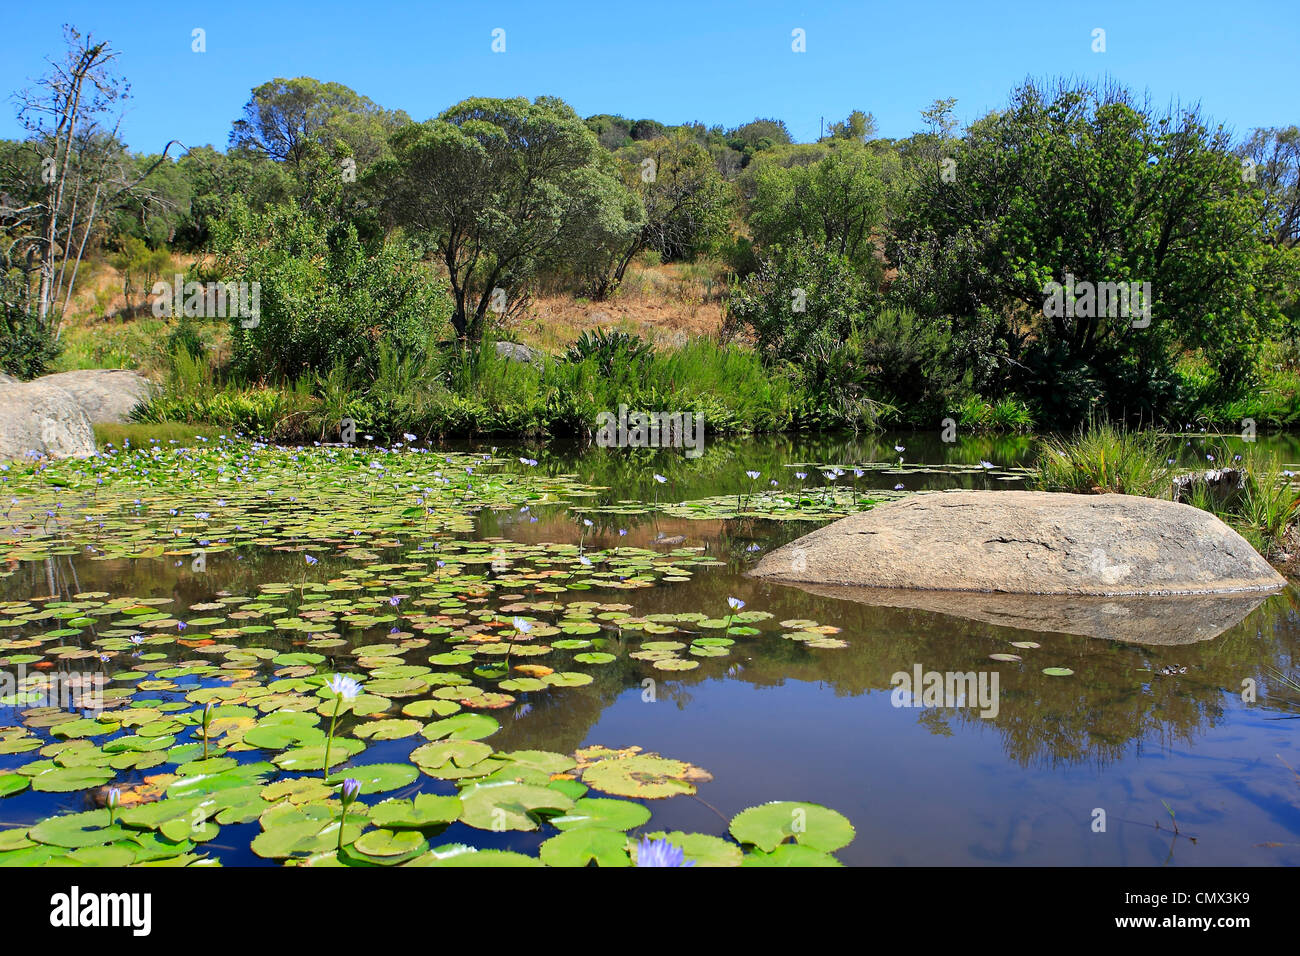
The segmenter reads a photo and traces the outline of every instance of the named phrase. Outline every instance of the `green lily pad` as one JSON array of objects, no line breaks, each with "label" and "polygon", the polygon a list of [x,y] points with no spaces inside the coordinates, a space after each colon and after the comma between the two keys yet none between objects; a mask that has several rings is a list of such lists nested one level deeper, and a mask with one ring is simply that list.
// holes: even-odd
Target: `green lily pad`
[{"label": "green lily pad", "polygon": [[740,842],[754,845],[768,854],[789,839],[806,846],[829,853],[848,844],[855,836],[854,828],[847,818],[837,812],[816,804],[784,801],[777,801],[746,809],[731,820],[730,833]]},{"label": "green lily pad", "polygon": [[652,815],[649,809],[635,802],[605,798],[583,798],[575,800],[572,810],[563,815],[551,818],[549,822],[558,829],[567,830],[589,827],[598,827],[623,831],[634,829],[647,823]]},{"label": "green lily pad", "polygon": [[621,831],[597,827],[587,827],[564,832],[543,842],[539,848],[540,859],[549,866],[560,867],[585,867],[592,863],[602,867],[624,867],[632,865],[626,849],[627,839]]},{"label": "green lily pad", "polygon": [[452,823],[462,814],[462,804],[458,796],[443,796],[428,794],[418,794],[412,800],[392,799],[383,801],[372,807],[370,815],[371,822],[378,826],[390,829],[420,829]]},{"label": "green lily pad", "polygon": [[538,824],[535,815],[543,811],[553,814],[561,814],[571,809],[575,801],[552,788],[520,783],[494,782],[467,786],[461,793],[463,808],[461,821],[475,828],[499,832],[510,830],[537,830]]}]

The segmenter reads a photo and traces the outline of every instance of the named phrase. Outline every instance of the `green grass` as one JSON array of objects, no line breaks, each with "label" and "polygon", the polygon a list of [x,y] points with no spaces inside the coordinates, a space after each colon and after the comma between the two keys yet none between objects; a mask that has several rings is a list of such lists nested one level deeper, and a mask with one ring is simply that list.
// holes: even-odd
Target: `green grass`
[{"label": "green grass", "polygon": [[127,442],[136,447],[149,444],[152,438],[164,443],[174,440],[189,443],[198,435],[213,441],[223,434],[228,434],[228,430],[215,425],[197,424],[181,422],[151,422],[145,423],[111,424],[97,424],[93,426],[97,445],[104,446],[110,443],[119,448],[124,447]]},{"label": "green grass", "polygon": [[1095,423],[1081,428],[1070,438],[1045,438],[1030,484],[1040,490],[1075,493],[1110,493],[1157,497],[1171,497],[1170,484],[1175,471],[1167,462],[1166,451],[1167,441],[1153,431],[1133,431],[1107,423]]},{"label": "green grass", "polygon": [[[1048,491],[1082,493],[1113,493],[1172,499],[1174,478],[1189,471],[1170,464],[1168,439],[1153,431],[1131,431],[1107,423],[1093,424],[1066,438],[1043,438],[1041,453],[1029,482],[1029,486]],[[1220,449],[1213,459],[1241,472],[1239,485],[1213,487],[1205,480],[1193,480],[1183,498],[1185,503],[1217,515],[1265,557],[1275,557],[1285,550],[1288,538],[1300,517],[1300,497],[1278,458],[1250,447],[1238,458],[1227,448]],[[1205,473],[1192,471],[1193,477]]]}]

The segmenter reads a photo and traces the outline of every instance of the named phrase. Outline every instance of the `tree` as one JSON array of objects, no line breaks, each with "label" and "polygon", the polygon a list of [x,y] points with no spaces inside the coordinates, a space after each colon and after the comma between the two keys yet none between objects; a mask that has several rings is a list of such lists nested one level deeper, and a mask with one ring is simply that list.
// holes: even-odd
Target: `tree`
[{"label": "tree", "polygon": [[854,109],[844,121],[832,123],[828,131],[830,138],[847,140],[858,143],[863,143],[875,137],[877,130],[877,125],[874,116],[870,113]]},{"label": "tree", "polygon": [[129,235],[123,240],[121,249],[110,258],[111,264],[123,274],[123,292],[128,314],[133,313],[138,307],[133,301],[133,296],[139,294],[143,305],[144,295],[153,287],[155,280],[171,265],[171,258],[165,249],[150,249],[143,240]]},{"label": "tree", "polygon": [[[1069,377],[1106,401],[1134,412],[1171,400],[1172,367],[1178,348],[1203,349],[1226,384],[1239,383],[1251,367],[1253,353],[1274,312],[1264,292],[1257,208],[1222,127],[1210,128],[1195,110],[1161,114],[1124,91],[1063,84],[1050,93],[1028,83],[1014,93],[1009,107],[972,125],[954,153],[956,175],[948,182],[937,170],[918,168],[889,255],[901,271],[894,290],[926,316],[948,316],[959,324],[992,314],[1002,323],[1003,361],[1019,370],[1029,391],[1051,401],[1070,392]],[[1047,301],[1048,284],[1071,282],[1133,284],[1150,289],[1150,318],[1098,307],[1058,312]],[[1076,406],[1069,414],[1087,414],[1087,407]]]},{"label": "tree", "polygon": [[403,111],[388,111],[343,84],[302,77],[293,79],[277,78],[253,89],[242,118],[234,122],[229,140],[232,154],[254,162],[262,158],[284,166],[293,181],[295,198],[310,211],[338,222],[347,221],[357,212],[357,190],[347,188],[373,164],[388,155],[388,137],[411,120]]},{"label": "tree", "polygon": [[455,105],[435,119],[400,129],[391,140],[394,158],[378,164],[367,178],[390,222],[408,229],[431,242],[447,272],[454,302],[452,325],[462,341],[477,342],[490,306],[503,307],[524,294],[529,280],[543,264],[558,261],[582,211],[617,202],[625,188],[601,160],[604,155],[596,138],[564,101],[542,96],[531,103],[524,99],[471,98]]},{"label": "tree", "polygon": [[277,78],[253,89],[242,118],[234,122],[229,141],[230,148],[250,150],[297,169],[304,164],[313,145],[327,145],[334,140],[344,140],[350,145],[360,166],[375,161],[384,153],[387,136],[410,121],[404,112],[386,110],[343,84],[319,81],[309,76],[291,79]]},{"label": "tree", "polygon": [[[141,169],[128,154],[118,138],[120,115],[110,128],[104,120],[130,89],[111,69],[117,53],[108,45],[65,25],[66,52],[61,60],[51,60],[51,71],[17,97],[19,120],[29,134],[21,149],[8,152],[0,192],[0,233],[4,238],[2,267],[20,271],[22,282],[6,284],[6,295],[17,295],[20,300],[6,303],[6,307],[32,311],[49,333],[56,336],[59,320],[72,296],[83,255],[104,213],[118,208],[164,162],[173,142]],[[36,272],[35,294],[28,278]]]},{"label": "tree", "polygon": [[742,166],[748,164],[756,153],[779,146],[792,144],[793,140],[784,122],[780,120],[759,118],[728,131],[725,135],[726,145],[743,155]]},{"label": "tree", "polygon": [[813,241],[850,260],[863,274],[876,272],[873,235],[883,222],[885,209],[880,157],[860,144],[841,143],[825,152],[819,160],[806,164],[782,165],[776,157],[756,163],[749,221],[755,239],[770,246],[798,238]]},{"label": "tree", "polygon": [[1300,240],[1300,128],[1292,127],[1255,129],[1237,151],[1243,162],[1242,173],[1247,183],[1256,185],[1261,192],[1261,226],[1266,242],[1275,247],[1294,247]]}]

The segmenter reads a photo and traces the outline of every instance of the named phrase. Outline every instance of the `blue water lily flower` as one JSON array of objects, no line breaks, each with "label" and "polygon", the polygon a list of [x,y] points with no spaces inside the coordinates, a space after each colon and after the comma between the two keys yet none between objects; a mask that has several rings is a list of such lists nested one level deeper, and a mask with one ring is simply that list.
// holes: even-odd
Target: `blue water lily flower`
[{"label": "blue water lily flower", "polygon": [[644,837],[637,846],[637,867],[686,867],[694,865],[694,861],[686,861],[683,849],[664,839],[652,840]]}]

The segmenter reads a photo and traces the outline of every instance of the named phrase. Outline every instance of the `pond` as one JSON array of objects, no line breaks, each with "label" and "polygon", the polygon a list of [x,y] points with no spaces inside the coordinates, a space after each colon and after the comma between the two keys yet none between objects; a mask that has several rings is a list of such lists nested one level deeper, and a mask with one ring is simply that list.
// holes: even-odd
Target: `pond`
[{"label": "pond", "polygon": [[[1109,632],[1032,629],[972,602],[877,605],[744,577],[763,553],[869,502],[930,489],[1021,487],[1035,444],[1024,435],[941,442],[937,433],[712,441],[698,460],[667,452],[502,443],[391,449],[279,449],[232,440],[115,451],[95,461],[13,466],[4,473],[0,649],[0,864],[171,862],[179,864],[381,863],[546,862],[625,865],[638,838],[664,832],[697,863],[1271,865],[1300,863],[1300,780],[1293,746],[1300,622],[1295,590],[1226,606],[1218,636],[1194,640],[1171,624],[1167,642],[1140,645]],[[899,672],[979,673],[998,681],[995,705],[930,706],[895,689]],[[1177,441],[1189,466],[1231,452],[1238,439],[1187,435]],[[336,856],[340,782],[349,775],[362,783]],[[1296,437],[1258,438],[1290,463],[1300,459]],[[326,684],[339,673],[359,679],[361,696],[347,700]],[[74,677],[74,700],[50,700],[59,675]],[[121,806],[102,809],[112,787]]]}]

